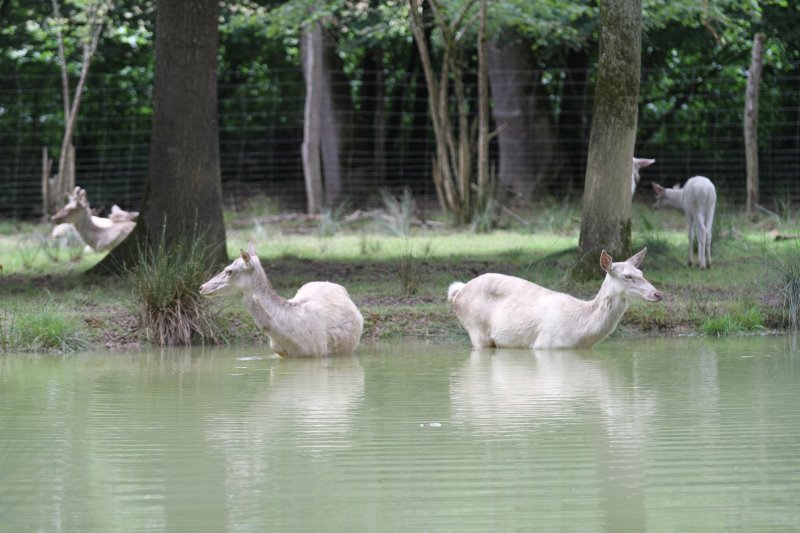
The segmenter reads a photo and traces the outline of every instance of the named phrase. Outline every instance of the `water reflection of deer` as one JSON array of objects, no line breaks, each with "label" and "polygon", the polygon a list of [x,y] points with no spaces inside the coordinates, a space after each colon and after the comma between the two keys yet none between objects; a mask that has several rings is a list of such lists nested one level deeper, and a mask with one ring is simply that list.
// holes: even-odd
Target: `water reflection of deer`
[{"label": "water reflection of deer", "polygon": [[270,360],[268,378],[244,371],[242,379],[258,380],[255,390],[239,398],[223,410],[212,414],[207,423],[207,436],[223,453],[226,471],[225,484],[229,512],[233,518],[243,518],[264,502],[261,491],[268,487],[281,487],[284,492],[272,496],[276,501],[285,495],[302,494],[314,481],[306,477],[308,462],[350,446],[351,427],[355,412],[362,404],[364,392],[364,371],[356,357],[344,356],[327,358]]},{"label": "water reflection of deer", "polygon": [[544,484],[546,475],[559,476],[558,472],[587,471],[592,479],[585,479],[585,483],[598,485],[603,501],[606,530],[645,530],[642,460],[642,449],[646,420],[653,414],[655,399],[652,393],[626,383],[628,378],[611,367],[612,363],[590,351],[574,350],[545,351],[499,350],[473,351],[468,361],[455,373],[451,382],[451,399],[454,418],[479,431],[507,437],[508,441],[523,440],[536,452],[531,470],[541,472]]}]

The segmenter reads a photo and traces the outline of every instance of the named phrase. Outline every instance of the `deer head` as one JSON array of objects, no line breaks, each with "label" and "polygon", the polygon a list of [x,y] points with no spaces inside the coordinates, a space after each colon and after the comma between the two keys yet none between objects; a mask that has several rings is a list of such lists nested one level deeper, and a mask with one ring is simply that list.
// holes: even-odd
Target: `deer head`
[{"label": "deer head", "polygon": [[200,294],[207,296],[221,296],[245,293],[253,290],[256,285],[261,284],[267,280],[252,242],[249,242],[247,251],[240,249],[240,255],[230,264],[200,287]]},{"label": "deer head", "polygon": [[72,223],[76,221],[86,213],[91,214],[88,199],[85,190],[76,186],[73,191],[67,195],[67,204],[51,217],[51,220],[57,223]]},{"label": "deer head", "polygon": [[643,248],[640,252],[622,262],[613,262],[612,258],[604,249],[601,253],[600,260],[601,268],[608,274],[612,283],[612,293],[621,295],[626,298],[636,298],[651,302],[661,301],[663,296],[650,282],[645,279],[639,268],[646,254],[647,249]]}]

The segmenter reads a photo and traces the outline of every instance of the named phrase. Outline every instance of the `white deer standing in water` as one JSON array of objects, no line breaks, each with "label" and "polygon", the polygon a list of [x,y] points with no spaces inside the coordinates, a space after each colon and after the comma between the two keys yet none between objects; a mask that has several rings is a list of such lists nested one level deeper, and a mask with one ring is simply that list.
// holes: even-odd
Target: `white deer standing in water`
[{"label": "white deer standing in water", "polygon": [[[61,236],[65,229],[64,224],[71,224],[86,244],[96,251],[105,251],[113,248],[123,240],[134,228],[136,223],[130,219],[118,221],[100,217],[93,216],[85,190],[76,186],[73,192],[69,194],[67,204],[50,218],[59,225],[53,230],[53,237]],[[132,217],[130,212],[119,211]]]},{"label": "white deer standing in water", "polygon": [[556,292],[520,278],[494,273],[483,274],[467,283],[453,282],[448,289],[448,300],[453,303],[457,317],[468,333],[474,348],[524,348],[547,349],[589,348],[608,336],[616,327],[628,306],[628,300],[633,298],[653,302],[661,301],[663,295],[649,283],[638,269],[646,253],[646,248],[623,262],[613,262],[611,256],[603,250],[600,257],[600,266],[606,274],[603,284],[593,300],[584,301],[567,294]]},{"label": "white deer standing in water", "polygon": [[363,327],[363,317],[343,286],[328,282],[310,282],[303,285],[292,299],[284,299],[274,290],[267,277],[254,248],[250,242],[247,251],[241,250],[240,256],[222,271],[201,286],[200,293],[207,296],[242,294],[244,304],[259,327],[265,330],[270,339],[270,348],[279,355],[289,357],[314,357],[352,353],[358,345]]},{"label": "white deer standing in water", "polygon": [[693,253],[695,236],[698,242],[698,261],[701,269],[710,268],[711,261],[712,228],[717,196],[714,185],[708,178],[701,176],[695,176],[688,180],[682,189],[678,186],[668,190],[656,183],[652,183],[656,196],[655,209],[667,207],[683,210],[688,219],[688,237],[689,241],[688,260],[689,265],[693,265]]}]

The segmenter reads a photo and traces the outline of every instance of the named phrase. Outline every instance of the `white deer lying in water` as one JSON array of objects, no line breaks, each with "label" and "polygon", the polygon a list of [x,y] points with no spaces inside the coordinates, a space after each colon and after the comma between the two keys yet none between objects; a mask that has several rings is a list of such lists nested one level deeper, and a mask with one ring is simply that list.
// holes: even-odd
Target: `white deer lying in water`
[{"label": "white deer lying in water", "polygon": [[363,327],[363,318],[343,286],[328,282],[310,282],[303,285],[292,299],[287,300],[278,295],[271,285],[256,253],[253,244],[249,242],[248,251],[241,250],[240,256],[221,272],[201,286],[200,293],[209,297],[242,293],[244,304],[259,327],[265,330],[270,339],[270,348],[281,356],[292,357],[309,356],[313,357],[352,353],[358,345]]},{"label": "white deer lying in water", "polygon": [[68,203],[51,217],[53,221],[59,223],[53,231],[52,236],[57,237],[67,231],[62,224],[66,223],[72,225],[86,244],[98,252],[111,249],[121,242],[135,228],[135,222],[131,221],[114,222],[113,220],[100,217],[96,217],[91,214],[91,210],[85,190],[77,186],[68,197]]},{"label": "white deer lying in water", "polygon": [[600,257],[600,266],[606,273],[605,281],[592,301],[579,300],[570,295],[550,290],[523,279],[494,273],[484,274],[467,283],[453,282],[448,289],[448,300],[453,303],[457,317],[470,336],[473,347],[477,349],[491,347],[548,349],[589,348],[607,337],[616,327],[627,308],[629,298],[636,298],[652,302],[660,301],[663,295],[644,278],[638,267],[646,254],[646,248],[623,262],[613,262],[611,256],[603,250]]},{"label": "white deer lying in water", "polygon": [[689,241],[688,264],[692,266],[695,235],[697,236],[698,246],[698,259],[700,268],[704,269],[711,266],[712,227],[716,202],[716,191],[714,185],[708,178],[701,176],[696,176],[688,179],[683,188],[677,186],[672,189],[666,189],[656,183],[652,183],[656,196],[655,209],[669,207],[682,210],[686,213],[688,220],[688,235]]}]

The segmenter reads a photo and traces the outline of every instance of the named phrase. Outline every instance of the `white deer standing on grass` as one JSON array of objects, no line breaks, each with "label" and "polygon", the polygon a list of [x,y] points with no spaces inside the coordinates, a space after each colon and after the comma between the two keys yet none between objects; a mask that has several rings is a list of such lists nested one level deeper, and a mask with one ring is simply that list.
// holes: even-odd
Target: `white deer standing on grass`
[{"label": "white deer standing on grass", "polygon": [[631,194],[633,195],[638,184],[640,180],[639,170],[649,166],[656,162],[656,159],[640,158],[633,157],[632,164],[632,189]]},{"label": "white deer standing on grass", "polygon": [[76,186],[72,193],[68,195],[68,203],[50,218],[58,224],[54,229],[52,234],[55,238],[69,231],[62,224],[71,224],[86,244],[96,251],[100,252],[112,249],[123,240],[134,228],[136,223],[131,220],[125,220],[117,222],[111,219],[93,216],[85,190]]},{"label": "white deer standing on grass", "polygon": [[267,277],[254,248],[253,243],[249,243],[247,251],[241,250],[240,256],[222,271],[201,286],[200,293],[206,296],[216,296],[242,294],[244,304],[258,326],[265,330],[270,339],[270,347],[277,354],[287,357],[314,357],[352,353],[358,345],[363,327],[363,317],[343,286],[328,282],[310,282],[303,285],[292,299],[284,299],[274,290]]},{"label": "white deer standing on grass", "polygon": [[655,302],[662,300],[662,294],[649,283],[638,268],[646,253],[646,248],[623,262],[614,262],[604,249],[600,256],[600,266],[606,273],[603,284],[593,300],[584,301],[567,294],[554,291],[517,277],[493,273],[484,274],[467,283],[453,282],[448,289],[448,300],[453,303],[457,317],[468,333],[475,349],[495,347],[504,348],[560,349],[577,348],[589,348],[607,337],[616,327],[627,308],[629,299],[634,298]]},{"label": "white deer standing on grass", "polygon": [[667,207],[683,210],[688,217],[688,236],[689,240],[688,263],[691,267],[693,263],[693,254],[695,235],[698,242],[698,258],[700,269],[711,267],[712,228],[717,196],[714,185],[708,178],[701,176],[696,176],[689,179],[682,189],[678,186],[668,190],[656,183],[652,183],[656,196],[655,209]]}]

